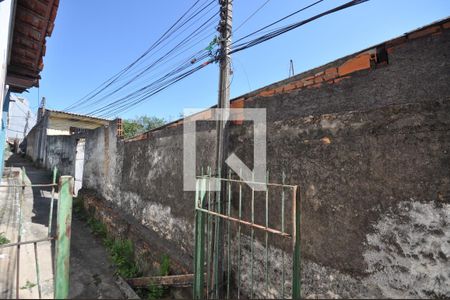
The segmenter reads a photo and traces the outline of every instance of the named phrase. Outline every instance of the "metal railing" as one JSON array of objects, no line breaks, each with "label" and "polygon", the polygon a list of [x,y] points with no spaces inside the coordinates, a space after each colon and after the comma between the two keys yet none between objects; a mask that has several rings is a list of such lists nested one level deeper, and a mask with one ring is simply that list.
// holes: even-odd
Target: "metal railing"
[{"label": "metal railing", "polygon": [[[59,183],[56,183],[57,168],[55,167],[52,174],[52,183],[46,184],[27,184],[25,179],[27,178],[24,166],[21,170],[21,184],[14,184],[0,185],[0,187],[9,188],[13,188],[15,197],[18,194],[16,188],[20,188],[18,212],[19,223],[18,227],[17,242],[0,245],[0,250],[11,247],[16,247],[16,299],[19,299],[20,279],[20,260],[21,246],[26,245],[33,244],[34,248],[34,254],[36,277],[39,299],[42,299],[42,291],[40,279],[40,274],[38,248],[38,243],[55,240],[56,253],[55,258],[54,287],[54,298],[68,298],[69,275],[68,277],[69,265],[70,237],[73,181],[72,176],[61,176]],[[48,231],[46,237],[24,241],[22,240],[23,224],[23,215],[25,196],[25,191],[27,187],[33,188],[40,187],[51,187],[51,196],[49,212]],[[59,185],[59,194],[56,226],[57,224],[56,234],[52,233],[53,211],[55,196],[55,187]],[[12,180],[12,166],[9,173],[9,179]]]},{"label": "metal railing", "polygon": [[[266,187],[265,192],[258,192],[260,197],[257,197],[255,190],[247,186],[247,182],[232,178],[230,172],[227,178],[216,178],[211,176],[211,172],[208,167],[206,175],[198,176],[195,200],[195,243],[194,266],[194,298],[239,298],[243,297],[254,298],[280,298],[291,297],[295,299],[300,299],[300,199],[298,186],[285,184],[285,175],[282,176],[282,183],[270,183],[266,174],[267,182],[251,182],[255,185],[262,185]],[[269,269],[274,269],[273,265],[281,265],[279,272],[282,278],[269,278]],[[280,257],[272,255],[269,259],[269,248],[273,250],[282,247]],[[211,190],[212,185],[216,185],[216,190],[225,187],[225,193],[216,193]],[[289,256],[292,264],[287,272],[285,254]],[[269,236],[275,236],[273,243],[269,243]],[[244,239],[244,247],[251,250],[244,253],[242,243]],[[257,250],[265,252],[256,258]],[[288,280],[290,293],[287,293],[286,286]],[[225,195],[225,199],[220,199],[220,194]],[[288,272],[290,279],[286,279]]]}]

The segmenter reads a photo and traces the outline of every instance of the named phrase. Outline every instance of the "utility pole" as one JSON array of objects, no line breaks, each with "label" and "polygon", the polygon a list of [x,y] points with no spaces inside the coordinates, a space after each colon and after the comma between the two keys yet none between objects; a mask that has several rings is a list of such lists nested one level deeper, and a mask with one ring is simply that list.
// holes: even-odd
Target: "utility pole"
[{"label": "utility pole", "polygon": [[[232,29],[232,0],[219,0],[220,8],[220,20],[218,28],[220,49],[219,56],[220,71],[219,86],[218,109],[230,109],[230,84],[231,62],[230,54]],[[224,253],[222,227],[223,222],[220,218],[216,218],[214,224],[214,245],[216,258],[213,268],[212,288],[217,299],[224,298],[222,291],[224,280],[224,274],[223,270],[224,262]],[[218,178],[225,178],[225,159],[227,154],[228,142],[228,113],[217,121],[216,135],[217,133],[216,148],[216,173]],[[225,187],[226,182],[220,180],[220,190],[216,194],[216,198],[217,212],[223,213],[225,205],[221,205],[220,202],[225,203]]]},{"label": "utility pole", "polygon": [[[229,88],[230,82],[231,60],[229,53],[231,46],[232,22],[232,0],[219,0],[220,8],[220,13],[221,19],[218,28],[220,35],[219,40],[220,46],[219,59],[220,67],[219,90],[219,95],[217,108],[222,109],[229,109],[230,105],[230,93]],[[219,120],[217,124],[216,160],[217,164],[217,175],[223,178],[224,170],[224,162],[227,143],[227,120]]]}]

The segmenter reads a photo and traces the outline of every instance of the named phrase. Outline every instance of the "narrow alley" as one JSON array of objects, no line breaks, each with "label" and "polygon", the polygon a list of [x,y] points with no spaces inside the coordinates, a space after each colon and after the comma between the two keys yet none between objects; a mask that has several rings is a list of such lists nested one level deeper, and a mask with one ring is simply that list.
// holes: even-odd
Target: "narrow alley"
[{"label": "narrow alley", "polygon": [[122,6],[110,1],[0,0],[0,298],[109,299],[372,299],[450,299],[450,0],[253,0],[126,1]]},{"label": "narrow alley", "polygon": [[[71,250],[70,261],[70,298],[111,298],[120,299],[125,297],[116,283],[115,271],[109,259],[109,255],[99,239],[93,235],[88,226],[74,214],[72,220]],[[48,230],[51,187],[26,187],[23,205],[22,226],[22,241],[33,240],[47,236]],[[19,225],[18,202],[21,197],[16,197],[20,188],[3,188],[0,201],[0,231],[12,242],[16,240]],[[6,160],[6,180],[2,183],[18,184],[21,168],[25,169],[29,184],[51,183],[51,172],[44,169],[35,168],[30,161],[18,155],[11,155]],[[21,253],[19,294],[20,298],[38,298],[38,287],[36,277],[36,265],[33,244],[21,246]],[[53,280],[54,242],[48,242],[38,243],[38,257],[42,298],[53,298]],[[0,274],[0,297],[5,298],[15,298],[15,274],[16,270],[15,247],[0,248],[0,268],[8,271]],[[55,230],[55,222],[58,196],[55,192],[55,203],[53,211],[53,233]]]}]

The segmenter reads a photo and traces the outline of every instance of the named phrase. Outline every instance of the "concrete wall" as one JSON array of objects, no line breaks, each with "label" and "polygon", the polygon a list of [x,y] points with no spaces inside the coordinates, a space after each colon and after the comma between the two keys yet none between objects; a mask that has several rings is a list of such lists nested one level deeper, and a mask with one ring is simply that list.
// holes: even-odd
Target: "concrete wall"
[{"label": "concrete wall", "polygon": [[71,136],[63,135],[57,136],[47,135],[47,131],[45,127],[47,120],[45,117],[28,133],[26,140],[26,155],[30,157],[38,166],[51,170],[56,166],[62,175],[69,175],[74,176],[75,169],[75,160],[77,136]]},{"label": "concrete wall", "polygon": [[43,118],[38,121],[36,125],[31,129],[26,138],[26,155],[30,157],[38,166],[44,166],[45,164],[47,144],[47,132],[46,128],[47,118]]},{"label": "concrete wall", "polygon": [[[107,123],[107,121],[95,119],[89,123],[88,117],[47,110],[43,113],[40,107],[38,114],[38,120],[35,126],[31,129],[26,138],[26,155],[30,157],[38,166],[51,169],[56,165],[63,175],[75,176],[75,161],[77,140],[84,137],[84,128],[98,127],[100,122]],[[81,129],[76,133],[70,133],[69,128],[78,126]],[[62,114],[65,118],[60,117]],[[77,121],[78,118],[82,121]]]},{"label": "concrete wall", "polygon": [[[0,107],[3,107],[3,102],[6,95],[6,87],[5,87],[7,67],[9,63],[10,45],[12,26],[14,18],[15,2],[14,0],[5,0],[0,2]],[[2,116],[0,116],[1,121]]]},{"label": "concrete wall", "polygon": [[[231,106],[267,108],[267,158],[272,182],[281,182],[282,171],[286,173],[287,183],[300,185],[301,191],[302,290],[305,297],[450,297],[450,243],[450,167],[450,61],[448,57],[450,46],[449,22],[406,36],[240,97]],[[119,235],[134,239],[137,246],[146,241],[146,247],[155,247],[151,251],[169,251],[176,262],[190,268],[193,251],[193,224],[194,216],[193,193],[182,191],[182,125],[181,121],[128,142],[117,139],[115,125],[94,130],[86,138],[84,177],[85,194],[98,216],[106,220]],[[229,146],[244,162],[251,166],[253,149],[251,123],[231,124]],[[198,168],[214,164],[214,125],[205,123],[198,127]],[[279,278],[280,252],[289,248],[274,239],[270,248],[271,278]],[[262,257],[256,254],[255,276],[262,279]],[[248,249],[244,248],[242,263],[249,271]],[[257,206],[256,222],[264,221],[264,211]],[[257,249],[263,249],[263,236],[256,233]],[[279,204],[272,204],[270,216],[279,214]],[[243,277],[244,291],[248,291],[248,270]],[[256,296],[264,296],[263,286],[258,283]],[[271,226],[280,226],[279,219],[271,216]],[[277,296],[274,283],[269,295]],[[232,205],[234,214],[237,206],[234,199]],[[292,259],[287,255],[286,266]]]},{"label": "concrete wall", "polygon": [[74,176],[75,172],[75,165],[76,145],[77,139],[73,136],[47,136],[46,158],[44,167],[48,169],[52,169],[55,165],[62,175],[69,175]]}]

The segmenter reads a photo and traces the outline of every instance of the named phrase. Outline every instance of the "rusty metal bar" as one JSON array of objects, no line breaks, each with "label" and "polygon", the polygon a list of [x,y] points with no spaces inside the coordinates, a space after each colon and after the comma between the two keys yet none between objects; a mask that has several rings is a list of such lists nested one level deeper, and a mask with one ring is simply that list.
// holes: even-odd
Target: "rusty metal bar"
[{"label": "rusty metal bar", "polygon": [[126,280],[127,283],[134,287],[143,288],[147,288],[150,284],[166,286],[175,287],[189,287],[193,285],[194,278],[194,274],[184,274],[182,275],[177,275],[157,276],[147,277],[131,278]]},{"label": "rusty metal bar", "polygon": [[52,237],[48,238],[48,237],[46,238],[39,239],[33,240],[20,242],[14,243],[5,244],[0,246],[0,249],[10,247],[21,245],[31,244],[36,243],[42,242],[49,241],[53,239]]},{"label": "rusty metal bar", "polygon": [[291,238],[291,235],[289,234],[276,229],[270,228],[266,228],[265,226],[253,223],[248,221],[240,220],[239,219],[218,213],[209,211],[209,210],[196,207],[197,211],[198,210],[217,217],[224,218],[222,219],[233,221],[241,224],[251,226],[249,227],[259,229],[288,238]]},{"label": "rusty metal bar", "polygon": [[[222,181],[238,182],[250,184],[264,185],[273,186],[283,187],[283,186],[287,188],[294,188],[298,186],[296,185],[285,185],[277,183],[273,183],[259,182],[254,181],[254,178],[252,181],[248,181],[233,179],[221,178],[213,177],[215,180]],[[197,178],[200,178],[205,176],[197,176]]]},{"label": "rusty metal bar", "polygon": [[70,251],[71,226],[72,214],[72,204],[73,178],[70,176],[62,176],[60,179],[59,198],[58,202],[57,221],[56,242],[55,267],[55,288],[54,297],[57,299],[65,299],[68,297],[69,287],[69,273]]}]

